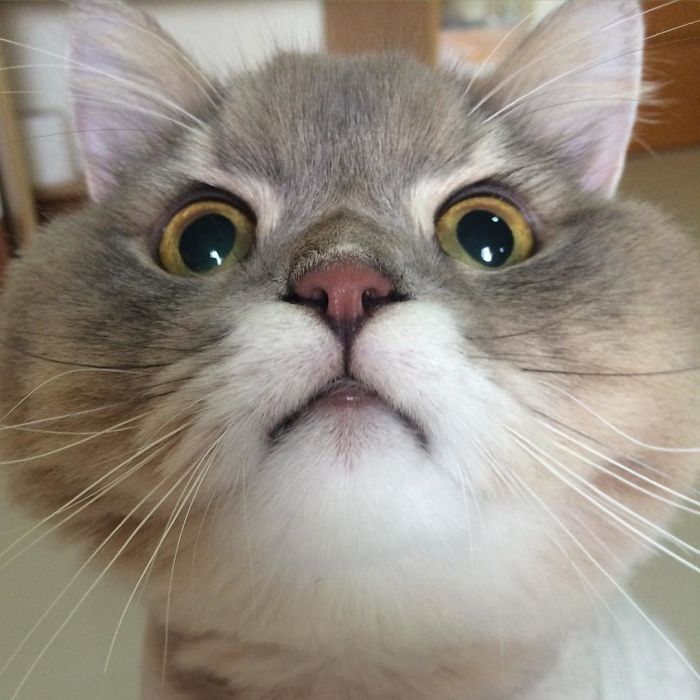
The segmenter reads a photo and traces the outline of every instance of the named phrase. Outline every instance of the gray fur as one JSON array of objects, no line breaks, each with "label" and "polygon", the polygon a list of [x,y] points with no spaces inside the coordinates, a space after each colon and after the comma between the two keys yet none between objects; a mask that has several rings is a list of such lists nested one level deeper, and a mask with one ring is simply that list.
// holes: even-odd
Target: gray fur
[{"label": "gray fur", "polygon": [[[222,98],[186,104],[204,126],[186,130],[168,123],[145,151],[113,163],[99,201],[46,227],[12,267],[2,300],[0,401],[3,415],[41,383],[62,372],[80,370],[48,384],[12,411],[13,422],[105,407],[99,411],[60,422],[60,429],[97,430],[165,405],[167,401],[207,400],[203,388],[215,367],[238,352],[228,341],[242,314],[267,301],[286,313],[289,286],[309,269],[349,255],[384,270],[410,304],[428,301],[446,310],[458,325],[463,362],[513,397],[534,418],[544,415],[565,425],[577,410],[540,382],[549,382],[599,408],[632,405],[630,423],[646,441],[656,444],[698,444],[700,338],[700,256],[696,240],[648,205],[613,198],[582,185],[581,163],[555,139],[536,135],[532,114],[518,110],[486,124],[499,105],[489,101],[470,114],[494,82],[477,82],[467,94],[465,79],[447,71],[431,70],[400,54],[339,58],[285,54],[216,86]],[[213,168],[263,194],[250,205],[280,212],[267,229],[262,222],[254,251],[242,265],[208,278],[174,278],[158,266],[158,229],[198,174]],[[485,183],[515,199],[532,218],[538,238],[536,255],[521,264],[498,272],[477,271],[445,256],[416,215],[416,187],[428,180],[441,180],[461,171],[480,173],[459,188]],[[143,430],[106,434],[96,442],[12,466],[10,482],[19,501],[42,516],[57,509],[143,443]],[[170,451],[68,523],[81,539],[98,544],[170,465]],[[173,649],[172,684],[190,698],[312,697],[293,685],[270,694],[228,685],[206,669],[182,670]],[[0,440],[3,460],[18,460],[66,447],[66,436],[8,432]],[[172,511],[165,507],[125,554],[125,569],[139,572]],[[653,455],[672,477],[688,484],[695,469],[688,456]],[[393,698],[390,672],[375,689],[359,685],[362,697]],[[411,416],[427,434],[425,450],[435,452],[431,427]],[[401,698],[424,697],[407,682]],[[442,202],[423,201],[433,216]],[[577,415],[590,435],[597,429]],[[194,510],[201,515],[207,503],[196,501]],[[628,455],[647,456],[628,444]],[[219,377],[211,390],[234,378]],[[274,447],[260,443],[261,455]]]}]

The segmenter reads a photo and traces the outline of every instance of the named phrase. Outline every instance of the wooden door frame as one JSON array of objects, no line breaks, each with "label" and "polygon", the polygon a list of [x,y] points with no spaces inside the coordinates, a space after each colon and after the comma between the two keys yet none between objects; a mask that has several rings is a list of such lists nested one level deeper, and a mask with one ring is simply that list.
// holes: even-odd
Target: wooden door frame
[{"label": "wooden door frame", "polygon": [[[2,198],[4,226],[7,230],[0,245],[0,265],[10,249],[24,245],[30,238],[37,226],[37,217],[33,191],[27,156],[12,93],[12,87],[8,76],[10,71],[0,70],[0,196]],[[5,66],[4,53],[0,44],[0,69]]]},{"label": "wooden door frame", "polygon": [[354,53],[372,51],[404,51],[431,65],[435,63],[437,58],[441,15],[441,2],[437,0],[326,0],[324,6],[325,48],[331,53]]}]

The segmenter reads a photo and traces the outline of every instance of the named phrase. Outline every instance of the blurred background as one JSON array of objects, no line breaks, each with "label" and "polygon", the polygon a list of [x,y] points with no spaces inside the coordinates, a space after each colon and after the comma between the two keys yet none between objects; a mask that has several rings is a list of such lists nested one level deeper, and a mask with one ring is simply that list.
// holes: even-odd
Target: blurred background
[{"label": "blurred background", "polygon": [[[196,4],[169,0],[135,2],[149,11],[212,73],[255,65],[271,53],[272,47],[343,52],[382,48],[404,48],[428,62],[458,61],[466,72],[489,66],[492,52],[513,26],[530,27],[560,4],[560,0],[286,0],[199,0]],[[41,222],[84,201],[85,192],[80,159],[74,142],[64,61],[67,3],[21,0],[0,2],[0,279],[6,258],[27,243]],[[645,2],[649,42],[646,75],[660,82],[662,105],[643,113],[622,185],[624,193],[659,204],[690,229],[700,233],[700,24],[700,2],[683,1],[655,10],[662,2]],[[20,697],[29,700],[132,700],[138,696],[142,613],[137,603],[126,617],[107,672],[102,671],[109,644],[129,592],[106,581],[98,585],[30,673]],[[87,572],[46,618],[19,654],[13,656],[23,639],[81,565],[84,556],[48,537],[18,557],[3,551],[32,526],[5,501],[0,493],[0,700],[8,700],[45,645],[93,581],[95,573]],[[683,640],[696,667],[700,668],[700,577],[665,558],[656,558],[641,568],[630,587],[639,603]],[[696,547],[700,546],[700,529],[697,517],[679,520],[674,531]],[[38,530],[26,542],[42,534]]]}]

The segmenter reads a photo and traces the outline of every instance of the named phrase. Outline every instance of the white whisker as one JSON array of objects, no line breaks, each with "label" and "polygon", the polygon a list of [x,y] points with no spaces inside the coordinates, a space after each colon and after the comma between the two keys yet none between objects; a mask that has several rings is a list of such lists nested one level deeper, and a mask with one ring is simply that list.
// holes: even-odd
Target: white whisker
[{"label": "white whisker", "polygon": [[59,515],[74,506],[79,506],[31,542],[12,554],[10,558],[0,564],[0,571],[4,570],[14,561],[60,528],[148,463],[165,449],[166,445],[162,446],[131,467],[123,474],[117,477],[91,495],[89,494],[96,486],[132,461],[157,445],[166,441],[186,428],[188,426],[182,426],[142,448],[128,459],[120,463],[50,515],[45,517],[39,521],[8,547],[0,553],[0,559],[8,554],[34,532]]},{"label": "white whisker", "polygon": [[80,417],[85,415],[108,410],[123,404],[127,402],[118,402],[116,403],[108,404],[94,408],[81,410],[64,414],[36,419],[20,423],[12,424],[4,426],[0,424],[0,432],[8,430],[15,430],[45,423],[57,422],[71,418]]},{"label": "white whisker", "polygon": [[244,525],[246,542],[250,583],[250,587],[253,615],[257,616],[256,577],[252,549],[252,545],[250,537],[247,498],[245,472],[242,472],[242,508]]},{"label": "white whisker", "polygon": [[[528,114],[535,114],[541,111],[547,111],[557,107],[565,106],[582,103],[582,104],[596,102],[615,102],[619,103],[624,102],[633,103],[638,105],[642,102],[641,98],[605,96],[592,98],[579,98],[562,102],[550,103],[538,108],[529,109]],[[510,114],[516,109],[520,107],[529,108],[528,102],[529,100],[561,90],[570,88],[570,85],[539,93],[530,95],[521,100],[516,101],[499,110],[483,120],[484,124],[488,123],[497,118],[500,117],[499,121]]]},{"label": "white whisker", "polygon": [[96,558],[99,553],[119,530],[155,492],[167,479],[167,475],[150,491],[143,498],[121,521],[117,526],[80,567],[54,600],[30,629],[12,654],[6,661],[0,671],[0,677],[24,647],[38,628],[72,586],[82,573],[91,563]]},{"label": "white whisker", "polygon": [[[487,93],[469,112],[470,117],[495,94],[512,81],[533,66],[539,63],[547,58],[588,39],[596,34],[609,30],[625,22],[637,19],[638,13],[635,12],[582,35],[573,40],[556,47],[549,51],[539,54],[537,58],[530,61],[510,73],[498,84]],[[665,3],[648,9],[638,14],[643,16],[661,9],[678,1],[679,0],[669,0]]]},{"label": "white whisker", "polygon": [[[633,463],[645,470],[659,477],[659,478],[671,483],[678,480],[672,478],[666,473],[663,470],[653,466],[641,460],[633,455],[625,454],[623,457]],[[700,496],[700,489],[684,484],[688,493],[693,493]]]},{"label": "white whisker", "polygon": [[118,471],[158,444],[162,444],[188,427],[187,422],[157,439],[153,439],[159,432],[177,419],[200,401],[197,399],[190,402],[150,433],[143,446],[134,453],[130,451],[126,453],[128,457],[92,483],[51,514],[43,518],[27,531],[17,540],[0,552],[0,559],[11,551],[35,531],[66,510],[81,503],[81,501],[88,500],[84,507],[76,510],[54,527],[20,551],[15,553],[10,560],[0,565],[0,571],[22,554],[49,535],[122,481],[144,463],[150,460],[154,455],[150,455],[142,462],[129,469],[127,473],[97,491],[93,498],[89,495],[100,483],[108,479]]},{"label": "white whisker", "polygon": [[124,619],[133,600],[143,580],[158,554],[162,545],[173,526],[182,508],[186,502],[186,498],[185,494],[188,493],[188,488],[193,479],[196,481],[197,473],[203,461],[202,459],[187,470],[184,475],[188,477],[183,487],[180,495],[174,506],[173,511],[164,528],[164,531],[156,546],[154,551],[145,566],[142,573],[135,584],[119,618],[115,631],[112,637],[103,669],[104,674],[107,672],[115,644]]},{"label": "white whisker", "polygon": [[214,491],[211,495],[204,510],[198,526],[197,532],[192,549],[192,553],[190,567],[190,586],[193,590],[195,586],[194,580],[195,578],[195,568],[199,545],[208,515],[214,501],[220,497],[222,493]]},{"label": "white whisker", "polygon": [[[607,58],[593,61],[586,64],[581,64],[552,78],[541,83],[510,101],[504,106],[488,116],[483,123],[487,123],[505,113],[509,113],[517,106],[533,97],[548,93],[542,89],[571,75],[576,75],[587,71],[623,57],[643,52],[645,48],[639,48],[617,54]],[[683,28],[690,25],[697,24],[700,20],[694,20],[647,37],[647,41],[663,34]],[[609,98],[594,98],[585,101],[596,101],[600,99],[611,99]],[[636,98],[626,98],[638,104],[639,100]],[[613,98],[619,102],[625,97]],[[576,100],[571,103],[579,102],[584,100]],[[571,85],[566,85],[561,88],[567,88]],[[570,104],[564,101],[563,105]],[[556,105],[548,105],[548,108]]]},{"label": "white whisker", "polygon": [[[84,436],[97,434],[97,431],[77,431],[55,430],[35,428],[25,427],[13,427],[11,429],[16,431],[43,435],[66,436]],[[117,428],[110,431],[110,434],[115,433],[132,431],[137,429],[137,426],[126,426],[121,428]]]},{"label": "white whisker", "polygon": [[498,42],[485,58],[480,63],[477,69],[473,74],[465,90],[465,95],[468,95],[473,85],[476,81],[483,70],[493,58],[502,46],[506,43],[509,38],[519,30],[522,26],[533,18],[535,11],[533,10],[516,23]]},{"label": "white whisker", "polygon": [[550,383],[542,381],[540,383],[563,394],[580,406],[606,426],[619,435],[636,445],[650,450],[667,453],[677,453],[681,454],[696,453],[700,453],[700,447],[692,447],[672,448],[661,446],[648,444],[633,437],[615,426],[594,410],[572,394],[562,388]]},{"label": "white whisker", "polygon": [[106,21],[144,33],[151,38],[156,40],[161,48],[168,49],[170,54],[182,59],[188,67],[191,76],[194,80],[194,82],[213,107],[217,105],[211,94],[221,97],[217,89],[204,72],[179,47],[171,43],[158,34],[140,25],[100,14],[95,14],[83,11],[85,15],[95,17],[101,21]]},{"label": "white whisker", "polygon": [[666,538],[697,555],[700,555],[700,550],[673,535],[654,523],[618,501],[591,484],[561,463],[512,428],[507,428],[519,443],[522,448],[551,473],[590,503],[647,543],[664,553],[696,573],[700,573],[700,567],[692,563],[647,535],[630,523],[619,516],[593,497],[568,480],[549,463],[539,455],[543,455],[555,463],[568,474],[578,481],[583,481],[586,487],[627,514],[637,519]]},{"label": "white whisker", "polygon": [[205,126],[204,122],[170,99],[142,84],[128,78],[111,74],[79,61],[53,52],[10,39],[0,37],[0,42],[37,52],[54,58],[58,58],[72,65],[81,71],[102,76],[114,81],[115,83],[122,84],[140,94],[153,99],[158,103],[190,119],[197,125],[201,127]]},{"label": "white whisker", "polygon": [[[138,524],[96,579],[84,593],[65,619],[39,653],[22,678],[10,700],[15,700],[33,671],[55,640],[65,628],[82,604],[111,568],[151,517],[190,473],[186,472],[177,479],[166,493]],[[118,531],[152,496],[167,480],[169,475],[166,475],[157,485],[146,494],[130,512],[126,515],[112,532],[93,553],[87,561],[83,564],[75,575],[24,639],[9,661],[0,671],[0,676],[10,662],[19,652],[34,631],[67,591],[81,573]]]},{"label": "white whisker", "polygon": [[[123,109],[156,117],[165,120],[193,133],[197,133],[196,129],[178,120],[156,111],[128,104],[116,99],[100,98],[89,95],[75,95],[81,99],[99,104],[113,104]],[[58,92],[46,90],[6,90],[0,92],[0,94],[18,95],[19,94],[59,94]],[[140,131],[138,128],[133,130]]]},{"label": "white whisker", "polygon": [[[543,421],[539,422],[557,434],[567,439],[608,462],[663,491],[668,493],[679,499],[685,500],[696,506],[700,506],[700,502],[663,485],[631,468],[607,456],[577,440]],[[683,505],[673,500],[665,498],[635,483],[570,449],[558,442],[552,440],[553,444],[575,457],[634,489],[646,494],[650,497],[695,515],[700,515],[700,509]]]},{"label": "white whisker", "polygon": [[522,485],[540,505],[553,518],[581,552],[624,598],[649,626],[664,642],[696,679],[700,680],[700,675],[682,652],[654,621],[650,618],[630,595],[573,534],[567,526],[555,515],[551,509],[526,483],[517,473],[511,472],[512,477],[518,480]]},{"label": "white whisker", "polygon": [[148,414],[144,413],[119,422],[108,428],[90,435],[74,442],[49,451],[28,457],[12,459],[0,462],[0,466],[7,466],[35,461],[41,459],[43,459],[87,443],[103,435],[109,434],[115,429],[139,420]]},{"label": "white whisker", "polygon": [[57,380],[76,373],[93,372],[120,373],[135,374],[139,373],[133,370],[111,369],[89,368],[75,368],[63,372],[48,379],[43,381],[33,389],[17,403],[0,419],[0,429],[2,429],[1,424],[5,422],[10,416],[32,396],[41,389]]},{"label": "white whisker", "polygon": [[[613,612],[605,599],[588,578],[563,544],[556,533],[545,527],[544,534],[563,555],[590,597],[592,603],[597,611],[597,604],[600,603],[614,616]],[[517,496],[520,502],[528,507],[529,512],[533,514],[533,510],[525,499],[525,495],[530,496],[525,492],[516,490],[517,483],[514,484],[512,479],[513,475],[512,470],[498,463],[492,453],[484,447],[483,451],[492,467],[493,471],[505,485],[511,494]],[[539,523],[544,526],[544,524],[538,516]],[[525,528],[521,523],[521,529],[525,532]]]},{"label": "white whisker", "polygon": [[220,444],[223,437],[223,433],[205,454],[200,463],[203,463],[205,459],[209,458],[208,464],[202,469],[197,481],[194,485],[189,505],[183,519],[176,543],[170,572],[166,602],[166,609],[164,627],[163,654],[161,676],[164,682],[166,676],[169,635],[169,626],[172,589],[178,552],[189,516],[198,494],[209,470],[214,462],[215,450]]}]

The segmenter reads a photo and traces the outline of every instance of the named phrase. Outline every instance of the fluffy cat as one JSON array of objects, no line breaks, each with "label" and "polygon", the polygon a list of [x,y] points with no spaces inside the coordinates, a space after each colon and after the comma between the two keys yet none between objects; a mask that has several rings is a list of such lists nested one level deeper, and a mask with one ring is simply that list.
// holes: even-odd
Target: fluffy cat
[{"label": "fluffy cat", "polygon": [[696,241],[651,207],[615,198],[641,91],[643,16],[635,1],[570,1],[549,17],[489,72],[471,79],[393,54],[345,58],[288,54],[219,83],[206,78],[151,18],[118,2],[81,2],[75,12],[70,56],[76,117],[93,202],[47,227],[11,269],[1,305],[0,458],[16,501],[85,544],[87,563],[143,592],[151,618],[143,668],[145,700],[399,699],[406,700],[620,700],[697,699],[697,677],[675,646],[624,597],[621,585],[648,550],[675,544],[662,533],[677,503],[689,504],[700,444],[700,254]]}]

